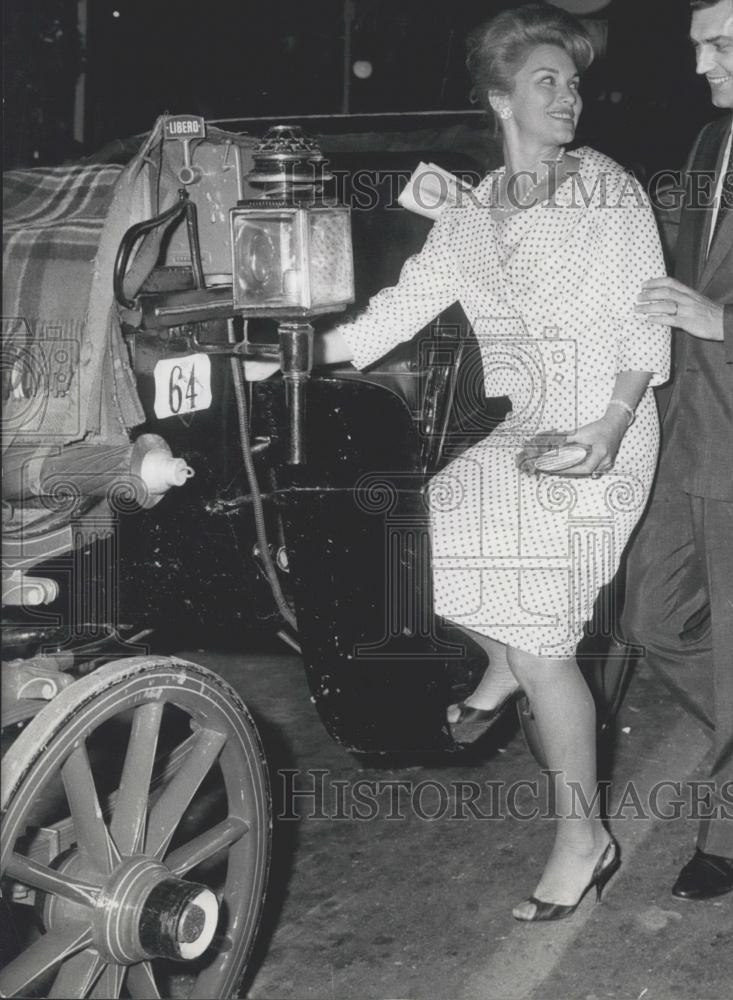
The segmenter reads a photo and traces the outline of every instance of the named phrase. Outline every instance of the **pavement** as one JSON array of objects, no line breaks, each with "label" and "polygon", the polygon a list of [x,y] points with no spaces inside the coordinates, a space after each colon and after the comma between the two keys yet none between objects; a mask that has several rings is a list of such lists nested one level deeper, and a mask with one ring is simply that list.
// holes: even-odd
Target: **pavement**
[{"label": "pavement", "polygon": [[615,738],[603,755],[603,771],[612,778],[608,803],[612,831],[621,844],[622,865],[597,905],[589,893],[571,919],[548,925],[524,925],[511,919],[511,906],[532,893],[553,838],[553,821],[547,817],[547,785],[511,716],[478,749],[461,756],[420,766],[369,767],[332,742],[319,721],[299,658],[291,652],[214,653],[188,650],[180,654],[218,671],[237,689],[258,723],[268,756],[275,810],[273,858],[267,904],[242,995],[251,1000],[599,1000],[725,1000],[733,995],[733,894],[701,904],[676,900],[669,891],[678,871],[695,849],[694,782],[707,778],[709,742],[704,729],[683,710],[643,665],[637,668],[618,717]]}]

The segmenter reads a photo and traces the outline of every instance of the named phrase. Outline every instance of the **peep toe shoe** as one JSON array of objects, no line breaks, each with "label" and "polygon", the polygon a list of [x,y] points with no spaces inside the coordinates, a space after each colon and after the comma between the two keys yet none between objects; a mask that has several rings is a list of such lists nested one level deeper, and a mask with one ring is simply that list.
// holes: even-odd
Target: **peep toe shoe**
[{"label": "peep toe shoe", "polygon": [[572,915],[588,892],[595,886],[596,892],[596,901],[600,901],[604,887],[620,866],[621,860],[619,843],[612,837],[602,854],[594,869],[590,880],[583,890],[579,898],[575,904],[567,905],[552,903],[532,896],[525,901],[533,905],[534,910],[531,916],[518,915],[516,910],[512,913],[515,919],[526,922],[552,921],[562,919]]}]

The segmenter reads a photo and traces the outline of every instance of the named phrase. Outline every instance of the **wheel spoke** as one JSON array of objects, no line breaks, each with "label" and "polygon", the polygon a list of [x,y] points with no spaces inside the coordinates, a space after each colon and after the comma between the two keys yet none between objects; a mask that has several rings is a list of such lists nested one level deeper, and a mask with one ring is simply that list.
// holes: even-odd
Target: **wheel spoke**
[{"label": "wheel spoke", "polygon": [[61,774],[72,817],[79,846],[84,849],[100,872],[109,873],[120,858],[104,822],[92,771],[85,744],[73,751],[61,768]]},{"label": "wheel spoke", "polygon": [[63,874],[33,860],[14,853],[9,859],[6,869],[7,876],[25,885],[86,906],[94,906],[101,888],[85,880]]},{"label": "wheel spoke", "polygon": [[201,783],[216,760],[226,740],[226,735],[210,730],[202,730],[198,735],[192,752],[188,754],[179,770],[173,777],[151,810],[148,821],[145,848],[145,853],[158,858],[162,857],[182,817]]},{"label": "wheel spoke", "polygon": [[121,854],[130,855],[142,849],[145,831],[145,819],[147,811],[151,778],[163,710],[163,702],[157,701],[136,709],[131,730],[120,784],[110,828],[111,834]]},{"label": "wheel spoke", "polygon": [[151,963],[144,962],[130,967],[127,974],[127,989],[133,1000],[162,1000],[157,987]]},{"label": "wheel spoke", "polygon": [[196,992],[199,997],[211,996],[217,988],[216,984],[220,983],[230,959],[231,950],[235,945],[235,941],[231,935],[227,934],[215,938],[211,945],[216,945],[217,951],[212,960],[200,974],[196,982]]},{"label": "wheel spoke", "polygon": [[107,964],[94,949],[87,949],[75,955],[64,963],[55,979],[52,987],[48,994],[48,1000],[78,1000],[87,996]]},{"label": "wheel spoke", "polygon": [[[170,754],[161,754],[156,760],[150,787],[150,801],[153,803],[193,749],[195,737],[191,735]],[[60,851],[65,851],[74,846],[76,842],[73,818],[67,817],[47,827],[58,839]],[[108,798],[108,807],[105,812],[105,816],[113,814],[119,792],[115,789]],[[33,857],[33,849],[28,854]]]},{"label": "wheel spoke", "polygon": [[105,969],[94,988],[88,996],[94,1000],[117,1000],[120,996],[125,976],[126,967],[121,965],[108,965]]},{"label": "wheel spoke", "polygon": [[166,859],[166,865],[176,876],[182,876],[190,870],[211,857],[219,851],[230,846],[241,838],[249,829],[249,823],[237,817],[228,817],[227,819],[173,851]]},{"label": "wheel spoke", "polygon": [[50,971],[61,962],[85,948],[91,943],[92,933],[90,928],[77,927],[62,931],[51,931],[36,941],[13,960],[0,973],[0,994],[5,997],[12,997],[27,994],[35,982]]}]

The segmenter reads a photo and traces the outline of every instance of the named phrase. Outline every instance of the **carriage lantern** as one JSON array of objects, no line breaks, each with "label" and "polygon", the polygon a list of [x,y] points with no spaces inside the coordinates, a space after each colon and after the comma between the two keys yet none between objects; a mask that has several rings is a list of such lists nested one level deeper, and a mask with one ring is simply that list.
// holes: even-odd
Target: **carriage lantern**
[{"label": "carriage lantern", "polygon": [[234,308],[240,315],[277,318],[281,361],[290,415],[290,462],[298,465],[304,461],[303,429],[304,407],[303,386],[312,368],[313,330],[309,320],[317,315],[343,310],[354,298],[353,264],[349,209],[326,195],[325,190],[334,177],[326,171],[326,161],[316,142],[296,126],[280,125],[270,129],[253,153],[255,167],[245,178],[250,185],[261,189],[257,196],[241,202],[231,212],[231,241]]}]

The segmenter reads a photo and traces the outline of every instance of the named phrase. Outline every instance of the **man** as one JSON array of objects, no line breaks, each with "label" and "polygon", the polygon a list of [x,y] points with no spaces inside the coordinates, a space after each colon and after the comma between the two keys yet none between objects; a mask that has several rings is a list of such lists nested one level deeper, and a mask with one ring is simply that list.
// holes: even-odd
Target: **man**
[{"label": "man", "polygon": [[682,870],[672,890],[679,899],[711,899],[733,890],[733,166],[731,156],[733,93],[733,0],[693,0],[690,34],[696,51],[696,71],[708,79],[713,105],[730,112],[702,129],[688,162],[688,181],[696,171],[714,181],[706,204],[694,204],[689,191],[705,191],[705,183],[690,187],[681,213],[677,245],[675,276],[646,282],[636,307],[655,323],[673,323],[677,329],[675,378],[662,424],[662,447],[658,475],[649,509],[628,558],[626,605],[621,628],[627,639],[646,647],[647,658],[661,666],[678,664],[713,671],[714,757],[711,780],[716,786],[710,802],[715,815],[700,822],[696,854]]}]

